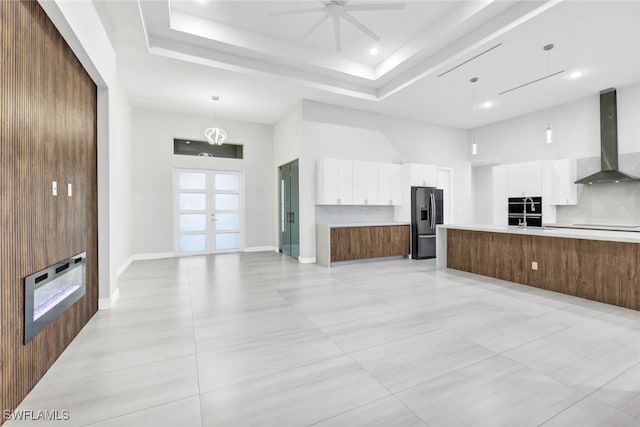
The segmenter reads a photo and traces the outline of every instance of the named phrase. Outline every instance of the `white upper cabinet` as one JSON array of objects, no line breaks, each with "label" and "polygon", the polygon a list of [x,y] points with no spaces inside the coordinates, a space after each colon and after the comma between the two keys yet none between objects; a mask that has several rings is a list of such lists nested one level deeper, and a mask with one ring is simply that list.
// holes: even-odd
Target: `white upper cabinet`
[{"label": "white upper cabinet", "polygon": [[317,161],[317,204],[340,205],[349,205],[353,204],[353,165],[351,160],[331,159],[322,159]]},{"label": "white upper cabinet", "polygon": [[378,166],[378,204],[383,205],[402,205],[402,194],[401,190],[402,186],[402,172],[401,165],[395,164],[380,163]]},{"label": "white upper cabinet", "polygon": [[361,161],[353,161],[353,205],[376,205],[379,203],[378,196],[379,188],[378,175],[378,163]]},{"label": "white upper cabinet", "polygon": [[575,159],[563,159],[551,161],[553,174],[553,188],[551,205],[577,205],[577,184],[575,184],[577,177],[576,171],[577,167],[577,163]]},{"label": "white upper cabinet", "polygon": [[431,165],[410,163],[408,164],[404,164],[403,167],[407,168],[408,172],[410,186],[436,187],[437,182],[436,165]]},{"label": "white upper cabinet", "polygon": [[508,165],[508,197],[541,196],[543,192],[542,183],[542,161],[535,161],[533,162],[528,162]]},{"label": "white upper cabinet", "polygon": [[508,166],[504,165],[501,165],[492,167],[492,180],[493,184],[492,193],[492,199],[493,203],[492,210],[493,224],[504,225],[508,224]]}]

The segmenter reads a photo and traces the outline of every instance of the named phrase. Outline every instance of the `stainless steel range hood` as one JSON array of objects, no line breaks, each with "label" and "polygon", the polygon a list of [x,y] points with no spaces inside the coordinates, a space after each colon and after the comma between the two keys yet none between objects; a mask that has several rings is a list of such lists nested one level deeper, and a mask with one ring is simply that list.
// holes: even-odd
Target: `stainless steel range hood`
[{"label": "stainless steel range hood", "polygon": [[616,90],[613,88],[600,91],[600,122],[601,144],[601,171],[580,179],[574,183],[579,184],[615,183],[626,181],[640,181],[640,178],[625,173],[618,170],[618,149],[617,126],[617,103]]}]

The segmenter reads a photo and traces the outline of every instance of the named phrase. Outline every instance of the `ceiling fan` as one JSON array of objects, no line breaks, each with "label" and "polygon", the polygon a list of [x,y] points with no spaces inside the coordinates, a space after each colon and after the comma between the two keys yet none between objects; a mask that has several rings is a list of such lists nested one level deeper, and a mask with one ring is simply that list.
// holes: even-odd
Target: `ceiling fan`
[{"label": "ceiling fan", "polygon": [[404,9],[405,5],[402,3],[382,3],[350,4],[349,0],[327,0],[329,1],[317,0],[324,6],[315,8],[297,9],[271,13],[271,15],[290,15],[323,12],[323,14],[313,26],[301,37],[305,39],[310,35],[322,24],[328,19],[331,18],[333,22],[335,44],[337,52],[341,50],[340,19],[341,18],[348,22],[365,34],[376,41],[380,40],[380,37],[360,21],[350,14],[350,12],[359,11],[374,11],[395,10]]}]

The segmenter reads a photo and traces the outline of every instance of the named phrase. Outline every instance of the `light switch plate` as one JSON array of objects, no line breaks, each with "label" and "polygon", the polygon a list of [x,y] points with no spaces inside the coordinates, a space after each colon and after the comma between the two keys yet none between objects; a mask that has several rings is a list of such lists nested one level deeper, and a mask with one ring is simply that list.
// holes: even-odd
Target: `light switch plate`
[{"label": "light switch plate", "polygon": [[52,194],[53,196],[57,196],[57,183],[56,181],[52,181]]},{"label": "light switch plate", "polygon": [[538,263],[534,261],[533,261],[531,265],[533,271],[534,270],[538,270]]},{"label": "light switch plate", "polygon": [[72,195],[72,184],[70,183],[68,183],[67,188],[68,191],[67,192],[69,197],[73,196]]}]

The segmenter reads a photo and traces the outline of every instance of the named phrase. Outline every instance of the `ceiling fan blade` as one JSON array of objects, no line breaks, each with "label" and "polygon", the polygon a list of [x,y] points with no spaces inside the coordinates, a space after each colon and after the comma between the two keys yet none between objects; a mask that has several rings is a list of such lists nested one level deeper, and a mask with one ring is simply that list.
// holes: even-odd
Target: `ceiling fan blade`
[{"label": "ceiling fan blade", "polygon": [[333,18],[334,35],[336,47],[336,51],[341,51],[341,43],[340,28],[339,17],[337,16],[333,16]]},{"label": "ceiling fan blade", "polygon": [[323,14],[319,19],[302,37],[303,41],[305,39],[313,33],[322,23],[328,19],[329,15],[327,14]]},{"label": "ceiling fan blade", "polygon": [[400,10],[405,8],[405,4],[401,3],[387,3],[383,4],[361,4],[345,5],[345,11],[365,11],[388,10]]},{"label": "ceiling fan blade", "polygon": [[273,16],[288,15],[297,14],[314,13],[319,12],[323,12],[327,9],[324,7],[317,7],[319,8],[301,9],[297,9],[293,10],[283,11],[270,12],[269,15]]},{"label": "ceiling fan blade", "polygon": [[376,41],[380,41],[380,36],[379,36],[371,30],[358,20],[352,16],[348,13],[342,13],[341,16],[357,28],[368,36]]}]

